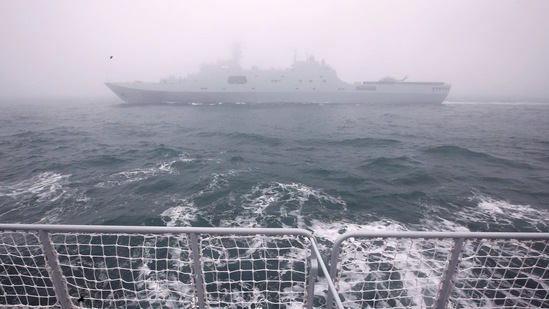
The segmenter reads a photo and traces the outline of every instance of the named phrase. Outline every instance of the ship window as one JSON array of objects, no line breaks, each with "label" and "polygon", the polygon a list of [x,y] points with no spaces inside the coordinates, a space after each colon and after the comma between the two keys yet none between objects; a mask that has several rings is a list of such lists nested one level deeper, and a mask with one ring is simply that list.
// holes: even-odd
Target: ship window
[{"label": "ship window", "polygon": [[356,87],[356,90],[376,90],[376,87],[374,86],[368,86],[360,85]]},{"label": "ship window", "polygon": [[247,79],[246,76],[229,76],[228,79],[228,83],[231,84],[245,84],[247,83]]}]

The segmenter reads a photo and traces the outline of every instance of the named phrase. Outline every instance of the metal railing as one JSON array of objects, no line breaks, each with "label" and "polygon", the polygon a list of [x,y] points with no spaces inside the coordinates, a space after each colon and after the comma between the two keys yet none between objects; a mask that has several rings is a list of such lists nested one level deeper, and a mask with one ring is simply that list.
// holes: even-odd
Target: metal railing
[{"label": "metal railing", "polygon": [[[328,272],[322,260],[314,239],[308,231],[297,229],[195,228],[159,227],[29,225],[28,225],[0,224],[0,307],[55,308],[234,308],[312,308],[314,304],[322,302],[324,298],[314,294],[319,266],[327,276]],[[326,280],[324,290],[336,294],[332,280]],[[336,302],[340,309],[342,304],[337,298]]]},{"label": "metal railing", "polygon": [[0,224],[0,307],[53,308],[332,308],[370,308],[389,307],[412,308],[480,308],[509,307],[518,308],[549,307],[549,233],[444,233],[422,232],[350,232],[342,235],[335,241],[328,272],[311,232],[299,229],[272,229],[94,226]]},{"label": "metal railing", "polygon": [[[331,258],[330,275],[333,279],[344,307],[349,308],[379,308],[384,307],[417,308],[494,308],[508,307],[517,308],[549,307],[549,233],[452,233],[430,232],[350,232],[340,236],[335,242]],[[327,305],[331,307],[333,295],[328,295]]]}]

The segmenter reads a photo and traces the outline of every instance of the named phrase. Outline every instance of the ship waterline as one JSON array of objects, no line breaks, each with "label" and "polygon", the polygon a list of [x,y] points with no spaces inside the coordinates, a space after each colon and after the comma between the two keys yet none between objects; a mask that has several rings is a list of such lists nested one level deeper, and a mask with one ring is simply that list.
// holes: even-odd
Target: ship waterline
[{"label": "ship waterline", "polygon": [[365,82],[347,83],[339,79],[334,69],[322,62],[316,61],[312,56],[304,61],[294,61],[292,68],[281,70],[274,69],[264,70],[255,68],[242,70],[237,59],[221,61],[212,65],[203,65],[199,73],[190,75],[185,78],[175,78],[163,79],[159,83],[141,82],[105,83],[109,88],[126,103],[137,104],[184,103],[282,103],[394,103],[431,104],[441,103],[447,96],[452,86],[442,82],[409,82],[387,78],[374,82]]}]

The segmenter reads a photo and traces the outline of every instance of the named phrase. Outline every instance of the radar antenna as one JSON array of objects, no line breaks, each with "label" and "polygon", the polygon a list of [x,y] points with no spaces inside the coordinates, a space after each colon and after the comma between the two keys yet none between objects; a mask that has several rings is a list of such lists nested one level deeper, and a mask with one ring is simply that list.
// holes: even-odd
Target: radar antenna
[{"label": "radar antenna", "polygon": [[242,49],[240,43],[236,42],[234,42],[233,45],[232,59],[235,64],[237,65],[241,62],[240,61],[242,54]]}]

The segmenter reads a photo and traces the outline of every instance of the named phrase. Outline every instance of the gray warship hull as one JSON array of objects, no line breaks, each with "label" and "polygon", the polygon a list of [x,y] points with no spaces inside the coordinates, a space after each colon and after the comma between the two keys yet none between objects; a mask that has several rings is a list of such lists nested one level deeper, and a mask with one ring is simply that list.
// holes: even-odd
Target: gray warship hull
[{"label": "gray warship hull", "polygon": [[183,104],[200,103],[210,104],[221,103],[355,103],[359,104],[366,103],[422,104],[440,104],[447,97],[448,91],[437,91],[431,89],[440,87],[439,84],[424,85],[418,90],[416,86],[410,90],[408,85],[398,86],[398,91],[380,91],[367,93],[355,92],[339,92],[318,91],[314,92],[264,91],[167,91],[137,87],[123,83],[107,83],[106,85],[119,97],[126,103],[135,104],[174,104],[179,103]]},{"label": "gray warship hull", "polygon": [[126,103],[135,104],[181,104],[200,103],[206,104],[227,103],[358,103],[433,104],[441,103],[447,96],[452,86],[442,82],[409,82],[387,78],[377,81],[356,82],[352,84],[339,79],[334,69],[322,62],[317,61],[311,57],[305,61],[294,61],[292,68],[281,70],[273,69],[267,70],[253,69],[241,69],[237,59],[221,61],[212,65],[202,65],[200,72],[183,78],[167,78],[157,83],[139,82],[105,83],[109,88]]}]

